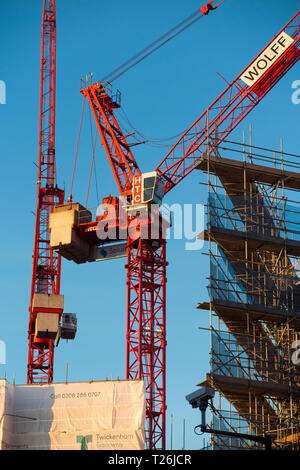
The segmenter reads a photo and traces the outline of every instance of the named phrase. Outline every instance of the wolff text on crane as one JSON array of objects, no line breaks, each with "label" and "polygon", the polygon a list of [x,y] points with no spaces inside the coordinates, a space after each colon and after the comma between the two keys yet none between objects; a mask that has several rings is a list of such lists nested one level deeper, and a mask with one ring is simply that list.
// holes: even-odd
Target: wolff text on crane
[{"label": "wolff text on crane", "polygon": [[270,68],[285,52],[294,42],[294,39],[284,32],[281,32],[263,52],[254,60],[250,66],[241,76],[241,80],[245,82],[250,87],[254,85]]}]

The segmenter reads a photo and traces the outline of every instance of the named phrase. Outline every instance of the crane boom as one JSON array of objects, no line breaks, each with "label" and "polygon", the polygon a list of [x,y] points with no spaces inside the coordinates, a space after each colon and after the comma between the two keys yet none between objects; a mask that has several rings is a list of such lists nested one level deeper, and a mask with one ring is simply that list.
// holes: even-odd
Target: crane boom
[{"label": "crane boom", "polygon": [[192,171],[202,158],[203,152],[212,152],[208,148],[208,142],[212,139],[217,147],[233,130],[258,104],[274,86],[300,58],[300,51],[298,47],[300,39],[300,26],[299,22],[300,10],[295,15],[282,29],[278,34],[263,50],[223,92],[201,115],[187,130],[180,138],[158,166],[156,170],[165,181],[165,194],[175,186]]}]

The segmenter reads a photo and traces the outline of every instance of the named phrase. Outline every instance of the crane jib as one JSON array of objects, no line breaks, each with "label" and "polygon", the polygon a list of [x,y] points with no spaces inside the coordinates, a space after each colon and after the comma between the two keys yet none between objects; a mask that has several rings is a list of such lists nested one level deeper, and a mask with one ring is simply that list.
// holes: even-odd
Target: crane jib
[{"label": "crane jib", "polygon": [[[300,39],[299,10],[294,16],[245,69],[228,86],[186,131],[182,135],[156,168],[158,174],[166,180],[165,194],[173,188],[187,176],[197,165],[201,161],[203,152],[207,152],[207,141],[218,132],[218,146],[259,103],[300,58],[299,43]],[[245,78],[249,80],[247,85]]]}]

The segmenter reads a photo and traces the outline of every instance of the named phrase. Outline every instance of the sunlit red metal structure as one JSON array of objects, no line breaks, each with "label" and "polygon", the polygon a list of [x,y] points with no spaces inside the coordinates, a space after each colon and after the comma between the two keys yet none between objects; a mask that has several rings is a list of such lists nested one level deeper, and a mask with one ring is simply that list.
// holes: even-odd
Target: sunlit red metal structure
[{"label": "sunlit red metal structure", "polygon": [[[165,379],[166,369],[166,242],[164,236],[159,236],[154,239],[145,239],[135,231],[135,238],[128,235],[127,280],[126,379],[145,379],[147,404],[146,443],[148,449],[165,449],[166,383]],[[299,59],[300,53],[298,48],[300,37],[299,12],[285,25],[276,37],[285,32],[293,39],[293,43],[285,50],[252,86],[247,86],[241,78],[250,66],[244,70],[188,129],[180,138],[155,170],[165,181],[165,194],[172,189],[190,173],[201,160],[203,155],[212,152],[258,104],[274,86]],[[124,136],[113,111],[120,106],[118,96],[111,93],[108,84],[98,82],[81,87],[81,92],[88,100],[120,193],[127,201],[128,207],[131,204],[133,177],[141,174],[130,148],[137,143],[129,143],[130,135]],[[151,226],[152,221],[146,217],[143,223],[139,222],[141,232],[144,224]],[[250,65],[273,43],[274,39],[269,43]],[[128,211],[128,228],[133,223]],[[82,226],[83,235],[86,229]]]},{"label": "sunlit red metal structure", "polygon": [[53,369],[54,347],[53,340],[35,337],[35,323],[36,311],[32,308],[34,293],[49,294],[59,294],[60,290],[61,264],[60,256],[55,253],[50,247],[49,216],[55,205],[64,203],[64,192],[58,188],[56,183],[55,154],[55,90],[56,68],[56,29],[55,0],[44,0],[42,29],[40,91],[39,140],[38,169],[36,217],[31,290],[29,313],[29,343],[27,377],[27,384],[40,383],[51,383],[53,379]]}]

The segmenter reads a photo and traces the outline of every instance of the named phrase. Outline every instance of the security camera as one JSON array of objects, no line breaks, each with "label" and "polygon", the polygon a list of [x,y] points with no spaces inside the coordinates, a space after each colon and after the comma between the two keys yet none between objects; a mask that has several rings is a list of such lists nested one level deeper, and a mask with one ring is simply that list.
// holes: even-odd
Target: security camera
[{"label": "security camera", "polygon": [[201,430],[203,432],[205,432],[206,428],[206,410],[208,406],[208,401],[214,397],[215,395],[215,390],[209,387],[205,386],[186,396],[187,401],[189,402],[193,409],[194,408],[199,408],[202,417]]},{"label": "security camera", "polygon": [[215,390],[209,387],[205,386],[186,396],[187,401],[188,401],[193,408],[201,408],[204,404],[208,405],[208,400],[213,398],[215,395]]}]

